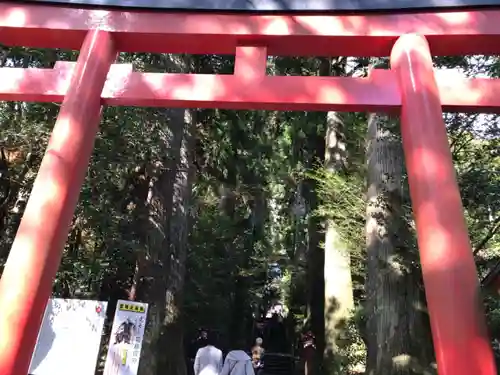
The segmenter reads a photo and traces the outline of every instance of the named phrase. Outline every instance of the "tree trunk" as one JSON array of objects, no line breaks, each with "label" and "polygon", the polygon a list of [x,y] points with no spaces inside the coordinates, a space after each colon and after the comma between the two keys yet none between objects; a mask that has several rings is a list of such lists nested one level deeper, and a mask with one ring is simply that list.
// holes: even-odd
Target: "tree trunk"
[{"label": "tree trunk", "polygon": [[[186,367],[183,340],[183,328],[181,316],[187,242],[189,209],[193,172],[191,158],[192,154],[194,122],[193,113],[189,110],[171,109],[164,112],[167,125],[164,133],[166,154],[162,161],[157,161],[151,166],[153,178],[151,180],[147,203],[149,210],[147,237],[145,243],[146,255],[143,265],[144,269],[139,271],[141,278],[136,293],[138,299],[149,303],[148,321],[144,338],[139,374],[144,375],[186,375]],[[170,63],[181,67],[186,72],[189,68],[186,60],[172,56]]]},{"label": "tree trunk", "polygon": [[[324,275],[324,303],[325,343],[324,362],[326,373],[333,374],[345,370],[348,364],[345,358],[342,358],[342,353],[349,349],[349,343],[346,339],[346,330],[354,308],[354,303],[349,250],[341,239],[333,221],[325,221]],[[347,165],[347,153],[343,125],[343,120],[340,113],[331,111],[326,114],[325,157],[325,168],[331,173],[343,173]],[[345,74],[345,58],[337,58],[333,65],[331,59],[326,59],[321,60],[320,75],[325,76],[335,75],[339,76]]]},{"label": "tree trunk", "polygon": [[192,179],[190,175],[191,163],[189,163],[188,150],[191,139],[191,126],[184,124],[184,114],[189,115],[189,111],[180,111],[183,117],[173,116],[170,125],[172,133],[171,154],[169,165],[159,177],[151,183],[148,201],[150,210],[146,257],[143,263],[145,269],[139,272],[141,280],[137,289],[137,297],[149,303],[149,320],[145,335],[140,371],[141,375],[161,375],[166,373],[176,375],[184,375],[186,371],[184,352],[181,312],[187,242],[189,206]]},{"label": "tree trunk", "polygon": [[[319,375],[323,370],[323,355],[325,348],[325,290],[324,267],[324,251],[322,244],[324,236],[322,219],[315,215],[319,202],[316,191],[317,189],[317,182],[312,179],[306,180],[304,197],[306,198],[308,207],[307,230],[308,241],[307,248],[307,266],[306,271],[307,275],[308,295],[308,318],[310,322],[310,328],[315,337],[317,355],[315,356],[316,362],[312,365],[313,375]],[[321,132],[314,129],[313,134],[308,135],[309,143],[308,148],[313,156],[309,162],[309,168],[313,168],[323,161],[325,153],[325,142]]]},{"label": "tree trunk", "polygon": [[191,224],[191,195],[195,172],[192,162],[192,154],[195,128],[193,111],[186,111],[186,125],[180,154],[179,167],[176,174],[173,191],[173,211],[169,230],[170,265],[168,275],[165,325],[157,349],[158,359],[163,363],[162,374],[176,374],[181,375],[186,373],[186,367],[183,338],[184,338],[182,312],[184,291],[185,268],[189,233]]},{"label": "tree trunk", "polygon": [[403,197],[402,183],[403,167],[403,156],[400,139],[394,131],[398,125],[397,121],[378,115],[371,115],[368,126],[368,146],[367,151],[368,181],[366,233],[368,258],[366,287],[367,301],[367,375],[401,375],[430,374],[432,370],[430,366],[432,348],[428,320],[425,315],[425,306],[422,296],[417,252],[412,243],[412,236],[407,223],[404,219],[402,203]]},{"label": "tree trunk", "polygon": [[[348,364],[341,354],[344,350],[348,350],[349,342],[346,336],[347,326],[352,316],[354,305],[350,258],[349,250],[341,239],[334,222],[328,220],[325,224],[324,274],[325,286],[325,365],[329,373],[335,373],[335,369],[343,370]],[[325,166],[332,173],[339,173],[345,165],[346,153],[346,146],[342,136],[343,121],[337,112],[328,112],[327,117],[325,160]]]}]

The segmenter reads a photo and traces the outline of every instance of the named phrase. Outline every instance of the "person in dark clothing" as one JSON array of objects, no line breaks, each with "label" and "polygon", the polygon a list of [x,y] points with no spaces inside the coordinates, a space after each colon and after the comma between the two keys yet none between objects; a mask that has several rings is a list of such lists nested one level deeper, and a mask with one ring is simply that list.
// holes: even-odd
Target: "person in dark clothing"
[{"label": "person in dark clothing", "polygon": [[208,331],[204,329],[200,329],[199,332],[198,336],[191,344],[190,351],[189,349],[190,354],[190,358],[194,359],[198,350],[201,348],[206,346],[206,344],[208,336]]},{"label": "person in dark clothing", "polygon": [[253,330],[253,338],[255,339],[259,337],[264,337],[265,333],[265,322],[260,320],[257,320],[254,325]]},{"label": "person in dark clothing", "polygon": [[273,314],[266,324],[266,336],[263,338],[266,343],[266,347],[269,352],[278,353],[286,353],[288,348],[287,347],[287,339],[286,330],[281,317],[277,314]]},{"label": "person in dark clothing", "polygon": [[301,340],[302,344],[302,351],[301,355],[304,365],[305,375],[313,375],[316,373],[317,357],[316,349],[315,338],[311,331],[307,331],[304,335],[303,333]]}]

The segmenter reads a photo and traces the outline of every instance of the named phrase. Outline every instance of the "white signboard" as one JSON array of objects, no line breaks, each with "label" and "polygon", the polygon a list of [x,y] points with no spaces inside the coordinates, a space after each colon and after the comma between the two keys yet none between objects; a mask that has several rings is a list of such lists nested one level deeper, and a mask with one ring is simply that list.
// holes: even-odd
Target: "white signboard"
[{"label": "white signboard", "polygon": [[118,300],[112,328],[109,346],[103,375],[136,375],[138,370],[140,355],[144,333],[147,315],[147,304],[122,300]]},{"label": "white signboard", "polygon": [[34,353],[30,364],[29,375],[94,375],[106,313],[107,303],[99,301],[55,298],[48,301]]}]

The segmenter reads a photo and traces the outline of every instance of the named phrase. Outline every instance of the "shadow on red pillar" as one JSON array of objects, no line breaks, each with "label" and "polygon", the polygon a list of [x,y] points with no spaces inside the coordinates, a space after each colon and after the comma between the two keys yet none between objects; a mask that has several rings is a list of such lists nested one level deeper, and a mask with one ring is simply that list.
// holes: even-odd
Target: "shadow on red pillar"
[{"label": "shadow on red pillar", "polygon": [[424,37],[411,34],[400,37],[393,48],[391,56],[391,68],[397,71],[402,98],[401,128],[412,202],[416,223],[423,275],[439,375],[496,375],[495,363],[485,323],[477,276],[450,151],[428,43]]},{"label": "shadow on red pillar", "polygon": [[109,68],[116,57],[116,53],[110,33],[93,30],[88,33],[83,44],[67,95],[64,100],[23,217],[5,267],[0,283],[0,375],[27,375],[47,301],[50,296],[54,279],[61,260],[62,253],[80,191],[87,169],[100,119],[101,105],[101,94]]}]

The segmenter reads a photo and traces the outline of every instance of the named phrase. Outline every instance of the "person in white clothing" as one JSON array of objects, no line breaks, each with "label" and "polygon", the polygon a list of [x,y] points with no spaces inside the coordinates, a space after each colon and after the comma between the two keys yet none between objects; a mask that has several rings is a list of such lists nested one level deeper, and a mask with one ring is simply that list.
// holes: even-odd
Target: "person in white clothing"
[{"label": "person in white clothing", "polygon": [[208,335],[205,342],[205,346],[199,349],[196,354],[194,364],[194,375],[219,375],[222,369],[223,365],[223,358],[222,351],[214,346],[213,339]]},{"label": "person in white clothing", "polygon": [[254,375],[254,371],[251,358],[245,351],[241,350],[233,350],[228,353],[225,359],[223,368],[220,375]]}]

